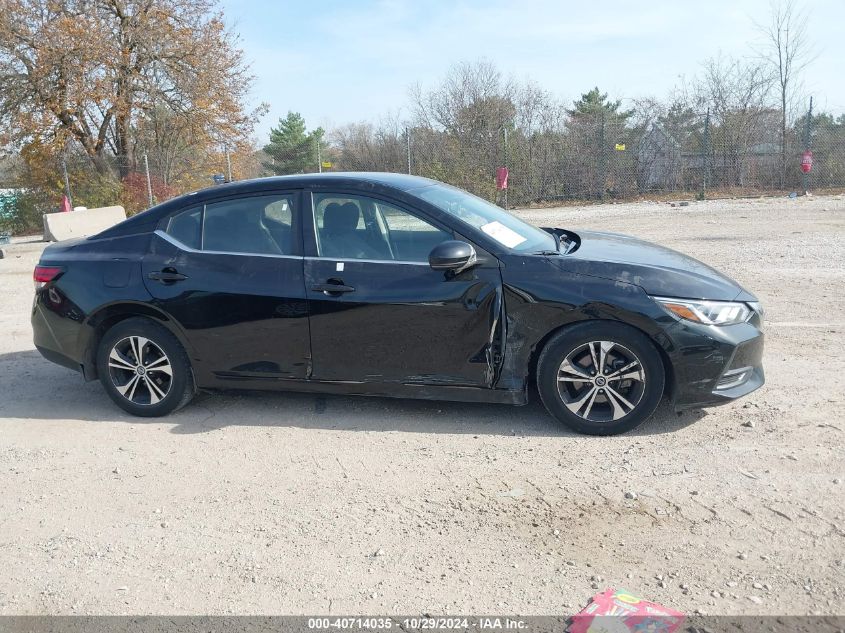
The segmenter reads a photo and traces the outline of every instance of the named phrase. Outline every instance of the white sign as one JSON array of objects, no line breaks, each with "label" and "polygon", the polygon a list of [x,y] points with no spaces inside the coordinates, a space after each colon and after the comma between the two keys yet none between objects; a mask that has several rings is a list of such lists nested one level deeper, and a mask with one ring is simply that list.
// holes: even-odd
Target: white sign
[{"label": "white sign", "polygon": [[527,238],[523,236],[497,221],[494,221],[480,227],[483,232],[508,248],[512,248],[526,241]]}]

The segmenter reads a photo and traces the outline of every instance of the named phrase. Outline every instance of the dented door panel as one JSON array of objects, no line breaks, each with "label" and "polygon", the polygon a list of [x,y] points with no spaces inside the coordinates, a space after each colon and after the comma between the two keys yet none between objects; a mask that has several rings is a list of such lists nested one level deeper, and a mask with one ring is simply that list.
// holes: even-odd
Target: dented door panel
[{"label": "dented door panel", "polygon": [[[427,264],[315,258],[305,259],[305,283],[310,309],[312,356],[311,378],[318,380],[491,387],[496,376],[496,340],[502,303],[501,277],[497,265],[476,268],[455,276],[432,270]],[[347,290],[335,292],[323,290],[326,284],[343,285]]]}]

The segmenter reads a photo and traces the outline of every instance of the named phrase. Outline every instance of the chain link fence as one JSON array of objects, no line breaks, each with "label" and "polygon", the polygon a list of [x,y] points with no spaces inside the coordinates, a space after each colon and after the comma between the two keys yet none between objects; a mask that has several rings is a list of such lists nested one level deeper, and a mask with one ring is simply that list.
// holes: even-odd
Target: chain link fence
[{"label": "chain link fence", "polygon": [[[771,110],[751,113],[733,112],[723,115],[691,112],[667,121],[630,124],[628,116],[605,112],[573,115],[560,129],[523,130],[510,127],[485,127],[462,134],[422,127],[387,130],[363,126],[345,129],[331,136],[331,142],[322,148],[323,170],[404,172],[444,181],[503,204],[505,193],[496,189],[495,176],[498,167],[508,167],[507,205],[516,206],[570,200],[603,200],[635,197],[650,194],[699,196],[747,195],[845,187],[845,120],[806,115],[789,128],[782,143],[779,111]],[[802,157],[807,149],[812,151],[812,172],[802,173]]]},{"label": "chain link fence", "polygon": [[[782,143],[779,110],[717,113],[685,111],[647,121],[609,111],[569,114],[543,126],[504,124],[481,118],[455,130],[426,126],[354,124],[333,130],[315,148],[298,172],[375,171],[409,173],[447,182],[506,207],[573,201],[628,199],[646,195],[670,197],[718,197],[845,188],[845,117],[805,114],[790,126]],[[161,150],[139,148],[130,166],[112,165],[108,174],[99,174],[85,154],[71,150],[30,161],[41,180],[30,176],[30,188],[6,191],[0,219],[0,231],[35,232],[40,228],[41,214],[58,210],[62,194],[69,189],[72,205],[92,207],[121,204],[131,213],[183,193],[227,181],[269,175],[280,162],[297,157],[270,156],[258,151],[230,153],[224,149],[208,155],[173,156]],[[508,189],[497,190],[496,173],[501,166],[509,170]],[[812,171],[802,172],[802,158],[807,150],[812,150]]]}]

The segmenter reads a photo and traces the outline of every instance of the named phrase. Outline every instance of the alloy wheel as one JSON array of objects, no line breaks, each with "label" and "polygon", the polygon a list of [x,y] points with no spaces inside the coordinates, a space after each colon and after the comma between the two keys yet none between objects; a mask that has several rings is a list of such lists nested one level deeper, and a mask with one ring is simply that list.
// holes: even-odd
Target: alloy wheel
[{"label": "alloy wheel", "polygon": [[609,422],[616,421],[628,415],[637,407],[645,392],[646,381],[642,363],[631,350],[617,343],[605,340],[588,342],[577,347],[565,357],[559,368],[557,379],[558,392],[564,404],[571,412],[585,420],[593,422]]},{"label": "alloy wheel", "polygon": [[109,353],[108,364],[111,381],[118,393],[131,402],[140,405],[155,405],[165,398],[170,391],[173,380],[173,370],[169,359],[161,347],[151,340],[140,336],[129,336],[118,341]]}]

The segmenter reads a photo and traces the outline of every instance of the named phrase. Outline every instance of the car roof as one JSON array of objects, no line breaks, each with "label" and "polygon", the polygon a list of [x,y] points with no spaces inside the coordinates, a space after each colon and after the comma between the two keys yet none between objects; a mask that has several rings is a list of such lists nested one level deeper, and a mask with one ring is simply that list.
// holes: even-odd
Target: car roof
[{"label": "car roof", "polygon": [[328,172],[321,173],[274,176],[233,182],[210,187],[182,195],[162,203],[131,217],[123,222],[92,237],[91,239],[114,237],[152,230],[160,219],[181,208],[192,203],[205,203],[215,198],[268,191],[278,188],[301,188],[312,187],[316,189],[334,188],[358,189],[365,191],[391,190],[404,192],[441,183],[427,178],[407,174],[383,172]]},{"label": "car roof", "polygon": [[306,187],[311,186],[326,187],[337,186],[366,187],[366,185],[380,185],[405,191],[439,183],[433,180],[423,177],[400,173],[382,172],[327,172],[266,177],[234,182],[207,188],[195,193],[199,195],[212,194],[212,195],[258,191],[278,186],[289,187]]}]

